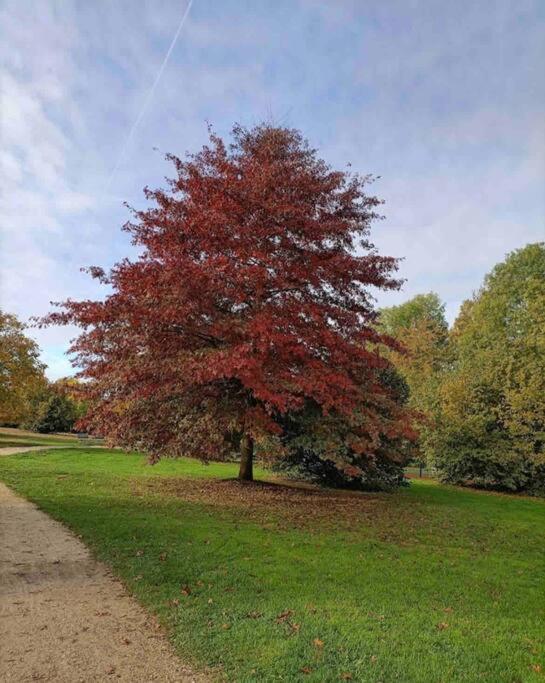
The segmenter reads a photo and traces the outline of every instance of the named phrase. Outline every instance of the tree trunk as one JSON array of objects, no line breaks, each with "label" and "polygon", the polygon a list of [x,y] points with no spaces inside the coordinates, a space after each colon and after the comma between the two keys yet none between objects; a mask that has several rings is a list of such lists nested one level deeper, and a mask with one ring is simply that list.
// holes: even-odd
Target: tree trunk
[{"label": "tree trunk", "polygon": [[240,466],[238,478],[242,481],[253,481],[253,455],[254,443],[252,437],[246,434],[244,434],[241,439],[240,446]]}]

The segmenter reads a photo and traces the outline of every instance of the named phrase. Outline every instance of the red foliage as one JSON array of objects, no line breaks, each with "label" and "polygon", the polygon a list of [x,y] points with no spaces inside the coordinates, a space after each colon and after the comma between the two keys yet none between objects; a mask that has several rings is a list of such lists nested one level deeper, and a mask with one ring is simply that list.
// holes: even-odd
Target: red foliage
[{"label": "red foliage", "polygon": [[153,207],[133,213],[133,220],[124,226],[143,253],[136,261],[122,260],[107,275],[101,268],[89,268],[91,275],[112,288],[105,301],[67,301],[42,324],[76,324],[83,329],[71,348],[86,380],[91,400],[87,427],[127,447],[144,448],[154,456],[192,454],[207,459],[224,452],[227,432],[246,432],[255,438],[278,431],[274,416],[298,409],[310,398],[326,412],[347,416],[364,403],[369,424],[380,420],[380,406],[374,414],[368,397],[385,392],[376,382],[377,369],[388,365],[377,350],[380,343],[391,344],[373,326],[376,316],[369,288],[396,289],[401,283],[392,276],[398,261],[379,255],[367,238],[380,201],[364,192],[371,178],[333,170],[321,160],[297,131],[263,125],[250,130],[235,125],[230,146],[211,132],[209,146],[183,160],[168,154],[177,172],[167,190],[144,190]]}]

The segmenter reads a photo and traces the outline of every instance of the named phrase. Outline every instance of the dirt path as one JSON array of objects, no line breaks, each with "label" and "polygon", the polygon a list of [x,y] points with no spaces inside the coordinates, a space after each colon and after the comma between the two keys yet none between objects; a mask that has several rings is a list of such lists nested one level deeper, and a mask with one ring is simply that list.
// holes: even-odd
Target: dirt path
[{"label": "dirt path", "polygon": [[84,683],[120,680],[129,683],[206,681],[204,676],[194,674],[180,662],[157,624],[126,592],[122,585],[111,576],[105,567],[93,560],[85,546],[63,526],[0,483],[0,680],[5,683],[43,681],[62,683]]}]

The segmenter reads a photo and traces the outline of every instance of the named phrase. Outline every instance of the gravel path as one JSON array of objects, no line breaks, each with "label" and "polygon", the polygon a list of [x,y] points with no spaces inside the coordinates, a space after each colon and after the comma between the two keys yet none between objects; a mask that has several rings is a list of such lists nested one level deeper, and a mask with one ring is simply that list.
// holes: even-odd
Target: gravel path
[{"label": "gravel path", "polygon": [[180,662],[158,625],[127,593],[121,583],[114,579],[105,567],[93,560],[84,544],[63,526],[0,483],[0,681],[7,683],[41,681],[64,683],[119,681],[130,683],[206,681],[203,675],[194,673]]}]

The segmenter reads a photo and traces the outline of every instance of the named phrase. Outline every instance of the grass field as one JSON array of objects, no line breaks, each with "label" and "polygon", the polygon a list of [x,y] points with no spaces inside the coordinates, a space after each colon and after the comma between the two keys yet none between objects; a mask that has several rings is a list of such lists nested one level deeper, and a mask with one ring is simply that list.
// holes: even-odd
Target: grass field
[{"label": "grass field", "polygon": [[79,445],[84,442],[87,445],[94,445],[102,442],[97,439],[79,439],[76,435],[66,434],[43,434],[12,428],[0,428],[0,449],[10,447],[28,446],[57,445],[69,446],[74,445]]},{"label": "grass field", "polygon": [[187,661],[213,670],[228,681],[487,681],[494,682],[545,681],[545,502],[537,500],[482,493],[438,485],[430,480],[415,480],[409,489],[392,495],[344,494],[270,484],[243,485],[226,479],[235,476],[234,464],[203,465],[192,460],[166,461],[151,468],[140,455],[101,450],[69,449],[0,458],[0,479],[79,533],[98,558],[107,562],[135,595],[166,626],[180,655]]}]

